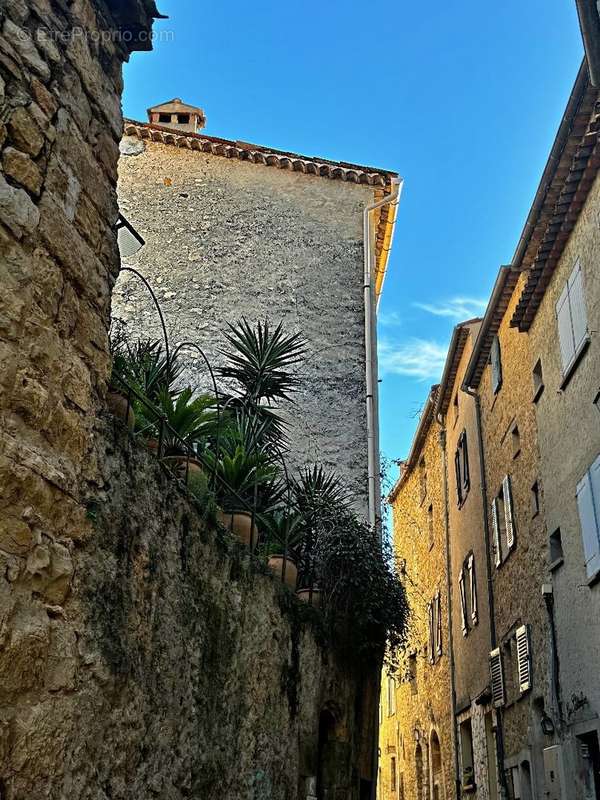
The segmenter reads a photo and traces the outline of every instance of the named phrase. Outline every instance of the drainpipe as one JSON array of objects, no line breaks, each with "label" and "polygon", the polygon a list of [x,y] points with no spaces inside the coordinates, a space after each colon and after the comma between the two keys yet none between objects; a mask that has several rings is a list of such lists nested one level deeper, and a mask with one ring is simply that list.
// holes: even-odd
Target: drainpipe
[{"label": "drainpipe", "polygon": [[[497,646],[497,638],[495,621],[490,537],[490,531],[488,517],[488,500],[484,450],[482,431],[482,419],[480,398],[476,391],[463,384],[462,390],[474,399],[476,411],[477,440],[480,465],[482,498],[484,509],[483,517],[484,523],[484,537],[485,543],[489,613],[490,619],[490,650],[494,650]],[[498,770],[498,778],[500,785],[501,793],[504,797],[508,797],[504,765],[503,721],[501,709],[496,709],[497,724],[496,733],[496,751]]]},{"label": "drainpipe", "polygon": [[398,203],[403,183],[402,179],[392,178],[392,191],[380,200],[365,207],[363,211],[364,271],[363,293],[364,297],[364,310],[366,369],[367,452],[368,468],[368,522],[374,528],[379,525],[379,532],[381,537],[381,527],[379,523],[381,515],[379,445],[378,419],[376,328],[376,314],[372,267],[374,256],[371,231],[371,212],[384,206]]},{"label": "drainpipe", "polygon": [[455,784],[456,798],[460,800],[461,796],[461,788],[458,746],[458,737],[456,717],[456,697],[454,659],[453,628],[452,619],[452,568],[450,548],[449,513],[448,478],[448,465],[446,443],[446,433],[442,413],[437,413],[437,420],[441,429],[439,433],[439,442],[442,455],[443,477],[444,519],[444,528],[446,548],[446,570],[448,627],[448,650],[451,685],[451,705],[452,719],[451,732],[454,757]]}]

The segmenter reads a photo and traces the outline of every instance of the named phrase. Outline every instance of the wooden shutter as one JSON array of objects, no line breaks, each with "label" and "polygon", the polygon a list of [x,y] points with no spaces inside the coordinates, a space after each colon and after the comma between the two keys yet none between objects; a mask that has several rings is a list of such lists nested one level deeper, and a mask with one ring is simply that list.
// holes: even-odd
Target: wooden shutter
[{"label": "wooden shutter", "polygon": [[574,356],[575,351],[569,300],[569,288],[567,283],[557,303],[556,308],[563,372],[569,366]]},{"label": "wooden shutter", "polygon": [[470,479],[469,462],[468,455],[467,436],[466,431],[462,433],[461,442],[462,457],[463,469],[463,484],[466,490],[468,490],[470,483]]},{"label": "wooden shutter", "polygon": [[433,601],[428,604],[428,614],[429,636],[429,662],[433,665],[435,658],[434,628],[434,612]]},{"label": "wooden shutter", "polygon": [[592,577],[600,568],[600,545],[599,522],[596,514],[600,509],[595,507],[591,476],[593,468],[595,480],[599,481],[597,470],[598,458],[590,471],[583,476],[576,489],[577,500],[584,550],[585,564],[588,577]]},{"label": "wooden shutter", "polygon": [[492,519],[494,540],[495,560],[495,564],[497,567],[501,564],[502,558],[500,535],[500,528],[498,510],[498,501],[495,497],[492,503]]},{"label": "wooden shutter", "polygon": [[443,651],[442,636],[443,631],[442,626],[442,617],[441,596],[439,591],[436,597],[436,628],[437,626],[436,634],[436,645],[437,655],[441,656]]},{"label": "wooden shutter", "polygon": [[460,452],[457,448],[455,455],[455,475],[456,481],[457,503],[459,507],[462,502],[462,490],[461,475],[460,456]]},{"label": "wooden shutter", "polygon": [[504,683],[502,663],[500,649],[495,649],[490,654],[489,658],[492,696],[493,707],[498,707],[503,705],[505,701]]},{"label": "wooden shutter", "polygon": [[581,268],[578,261],[568,283],[569,303],[570,307],[575,353],[580,348],[588,334],[587,318],[584,294],[583,280]]},{"label": "wooden shutter", "polygon": [[469,578],[471,601],[471,620],[474,626],[478,623],[478,615],[477,594],[474,555],[469,555],[468,564]]},{"label": "wooden shutter", "polygon": [[507,546],[509,550],[513,548],[515,543],[515,524],[513,511],[513,507],[510,476],[506,475],[503,481],[503,493],[506,528],[506,536]]},{"label": "wooden shutter", "polygon": [[459,574],[460,607],[461,609],[461,623],[463,636],[467,636],[468,630],[467,616],[466,593],[464,571],[462,568]]},{"label": "wooden shutter", "polygon": [[494,393],[497,392],[501,385],[502,379],[501,357],[499,340],[497,336],[495,336],[492,343],[490,358],[491,359],[492,377],[492,388]]},{"label": "wooden shutter", "polygon": [[521,693],[528,691],[531,687],[531,661],[529,631],[528,627],[525,625],[518,628],[515,633],[517,656],[517,661],[519,685],[519,689]]}]

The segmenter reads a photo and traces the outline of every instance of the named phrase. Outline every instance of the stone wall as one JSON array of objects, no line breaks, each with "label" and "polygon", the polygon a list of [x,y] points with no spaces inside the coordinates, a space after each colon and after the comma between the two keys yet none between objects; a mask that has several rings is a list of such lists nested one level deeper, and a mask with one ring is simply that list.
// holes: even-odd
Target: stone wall
[{"label": "stone wall", "polygon": [[[396,680],[395,705],[390,709],[387,699],[387,676],[383,674],[380,737],[380,800],[411,800],[418,797],[434,797],[431,744],[434,733],[438,736],[441,752],[441,774],[436,774],[437,796],[449,800],[454,796],[454,757],[448,621],[448,598],[446,578],[445,500],[443,478],[443,455],[440,440],[441,428],[432,420],[414,467],[409,469],[395,493],[393,508],[394,547],[397,554],[406,563],[404,583],[411,612],[409,634],[405,651],[401,655],[401,666]],[[442,654],[430,662],[431,650],[429,646],[428,605],[438,591],[440,595],[442,614]],[[422,493],[422,476],[418,461],[424,457],[426,476],[426,494]],[[396,790],[392,789],[391,767],[393,758],[397,766]],[[429,508],[433,511],[433,526],[429,522]],[[422,769],[415,753],[420,749]]]},{"label": "stone wall", "polygon": [[[297,407],[289,409],[292,462],[296,465],[319,462],[338,468],[356,490],[363,509],[366,486],[366,432],[362,209],[373,200],[374,188],[266,166],[126,136],[119,171],[119,197],[123,212],[147,242],[131,263],[150,280],[166,316],[173,343],[191,339],[200,345],[215,366],[222,360],[218,353],[227,324],[245,316],[252,324],[267,317],[275,324],[282,320],[288,332],[300,330],[310,343],[310,356],[301,371],[302,389],[295,396]],[[125,273],[115,289],[113,313],[147,335],[160,337],[159,319],[141,283]],[[202,385],[211,386],[201,357],[188,349],[189,377]]]},{"label": "stone wall", "polygon": [[[306,794],[305,778],[318,774],[320,713],[326,708],[336,722],[327,746],[335,755],[326,771],[329,788],[355,799],[361,754],[371,755],[372,706],[363,707],[363,685],[359,675],[325,648],[319,613],[300,602],[224,537],[214,532],[152,456],[133,442],[118,422],[97,425],[86,506],[91,532],[76,548],[77,568],[69,597],[62,596],[56,583],[47,584],[40,551],[31,583],[40,597],[36,615],[23,625],[23,598],[12,598],[9,616],[20,623],[17,636],[4,641],[2,665],[0,763],[4,798],[11,800],[51,798],[224,798],[295,799]],[[327,750],[320,758],[327,765]]]}]

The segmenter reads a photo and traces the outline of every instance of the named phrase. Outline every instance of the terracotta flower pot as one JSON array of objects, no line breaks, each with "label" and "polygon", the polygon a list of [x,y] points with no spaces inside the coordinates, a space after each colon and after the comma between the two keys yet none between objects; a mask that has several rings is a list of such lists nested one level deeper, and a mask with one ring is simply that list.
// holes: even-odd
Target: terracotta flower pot
[{"label": "terracotta flower pot", "polygon": [[133,409],[129,403],[126,396],[119,392],[113,391],[108,391],[106,398],[106,403],[109,410],[114,416],[124,421],[129,429],[133,430],[135,423],[135,415]]},{"label": "terracotta flower pot", "polygon": [[242,543],[250,547],[254,548],[258,538],[258,530],[256,524],[252,522],[252,515],[247,512],[226,512],[218,510],[217,513],[217,520],[227,529],[236,534]]},{"label": "terracotta flower pot", "polygon": [[320,608],[321,604],[321,593],[319,589],[314,588],[312,591],[312,596],[309,588],[304,588],[296,591],[296,595],[298,599],[304,602],[309,603],[316,608]]},{"label": "terracotta flower pot", "polygon": [[279,554],[274,554],[269,557],[268,561],[268,565],[274,575],[283,581],[292,590],[296,590],[298,572],[296,564],[288,555],[285,559],[285,568],[284,565],[284,556]]},{"label": "terracotta flower pot", "polygon": [[203,471],[203,467],[202,463],[190,456],[189,459],[184,455],[171,455],[163,458],[163,461],[167,463],[178,476],[184,479],[186,475],[186,468],[188,476],[194,473],[200,473]]}]

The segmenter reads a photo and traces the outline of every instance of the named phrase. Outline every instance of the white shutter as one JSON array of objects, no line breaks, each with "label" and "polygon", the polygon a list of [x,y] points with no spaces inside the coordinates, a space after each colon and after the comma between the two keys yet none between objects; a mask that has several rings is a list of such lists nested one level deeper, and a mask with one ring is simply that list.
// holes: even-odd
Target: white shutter
[{"label": "white shutter", "polygon": [[556,306],[560,346],[563,370],[564,372],[573,359],[575,351],[573,333],[571,319],[571,313],[569,301],[569,288],[567,282]]},{"label": "white shutter", "polygon": [[520,693],[527,691],[531,688],[531,661],[529,632],[528,627],[525,625],[518,628],[515,633],[517,656],[517,661],[519,684]]},{"label": "white shutter", "polygon": [[437,652],[438,656],[441,656],[443,651],[442,648],[442,634],[443,630],[442,625],[442,619],[441,596],[439,591],[436,597],[436,621],[437,629],[436,644]]},{"label": "white shutter", "polygon": [[495,559],[495,564],[497,568],[500,565],[502,560],[501,544],[500,539],[500,528],[498,512],[498,503],[497,498],[494,498],[492,505],[492,517],[494,541]]},{"label": "white shutter", "polygon": [[592,491],[591,473],[594,469],[594,478],[598,481],[597,471],[598,458],[589,472],[585,474],[577,486],[576,494],[585,556],[585,564],[588,577],[592,577],[600,568],[600,545],[599,526]]},{"label": "white shutter", "polygon": [[515,529],[510,476],[506,475],[503,481],[503,492],[506,528],[506,534],[507,546],[509,550],[513,548],[515,543]]},{"label": "white shutter", "polygon": [[428,604],[428,614],[429,636],[429,662],[433,665],[435,658],[434,630],[434,614],[433,601]]},{"label": "white shutter", "polygon": [[489,658],[492,696],[493,707],[498,707],[503,705],[505,701],[503,672],[501,655],[499,649],[496,649],[489,654]]},{"label": "white shutter", "polygon": [[586,308],[585,303],[582,272],[578,261],[568,283],[569,302],[570,308],[575,352],[581,345],[588,334]]},{"label": "white shutter", "polygon": [[478,623],[478,614],[477,597],[476,580],[474,559],[474,555],[470,554],[468,562],[468,566],[470,586],[471,604],[471,619],[474,626]]},{"label": "white shutter", "polygon": [[466,636],[468,632],[466,598],[466,592],[464,572],[461,568],[459,575],[460,606],[461,610],[461,623],[463,636]]}]

